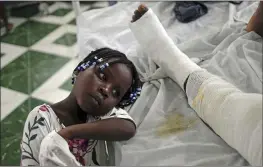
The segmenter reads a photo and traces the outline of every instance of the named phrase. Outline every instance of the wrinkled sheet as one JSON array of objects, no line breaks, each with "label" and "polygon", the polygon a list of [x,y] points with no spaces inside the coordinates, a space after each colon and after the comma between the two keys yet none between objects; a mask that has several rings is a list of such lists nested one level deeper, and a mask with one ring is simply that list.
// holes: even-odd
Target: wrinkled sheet
[{"label": "wrinkled sheet", "polygon": [[[142,80],[145,82],[141,96],[132,107],[127,109],[137,124],[137,135],[129,141],[113,143],[113,148],[109,144],[110,157],[109,164],[122,165],[134,165],[138,166],[149,165],[232,165],[240,166],[249,165],[234,149],[229,146],[206,125],[188,105],[185,94],[176,83],[167,77],[160,67],[159,69],[155,64],[140,47],[129,29],[128,24],[131,19],[133,12],[138,6],[140,2],[120,2],[113,6],[101,9],[93,10],[82,13],[77,19],[78,33],[79,58],[82,59],[92,50],[102,47],[110,47],[124,52],[137,68]],[[256,93],[262,93],[262,38],[254,32],[249,33],[245,31],[246,24],[256,9],[258,2],[244,2],[239,5],[234,5],[227,2],[205,2],[209,10],[207,14],[196,20],[186,24],[178,22],[175,18],[172,10],[176,2],[144,2],[147,6],[151,7],[158,17],[171,38],[178,47],[194,61],[210,72],[223,78],[232,83],[245,92]],[[160,136],[157,132],[163,122],[166,122],[167,118],[178,114],[183,115],[184,119],[195,120],[194,125],[178,133],[173,132],[168,136]]]}]

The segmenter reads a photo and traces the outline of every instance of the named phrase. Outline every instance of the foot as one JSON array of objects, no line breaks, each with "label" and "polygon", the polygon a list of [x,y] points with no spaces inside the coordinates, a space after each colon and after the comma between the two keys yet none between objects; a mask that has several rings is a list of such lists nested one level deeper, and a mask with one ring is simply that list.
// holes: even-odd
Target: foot
[{"label": "foot", "polygon": [[132,21],[130,22],[134,22],[141,18],[148,10],[148,9],[144,4],[140,4],[142,5],[139,5],[138,9],[134,11],[134,15],[132,17]]},{"label": "foot", "polygon": [[263,37],[263,1],[260,1],[259,5],[256,11],[251,18],[246,28],[246,29],[248,32],[253,31],[257,33],[258,34]]}]

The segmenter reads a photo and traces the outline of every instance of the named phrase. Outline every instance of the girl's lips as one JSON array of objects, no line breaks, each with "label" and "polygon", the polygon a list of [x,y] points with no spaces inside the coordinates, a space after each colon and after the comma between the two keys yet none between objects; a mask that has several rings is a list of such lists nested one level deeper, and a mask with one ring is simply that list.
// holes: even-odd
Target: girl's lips
[{"label": "girl's lips", "polygon": [[96,105],[101,105],[102,101],[101,101],[100,97],[93,95],[91,95],[91,96],[93,100],[95,104],[96,102]]},{"label": "girl's lips", "polygon": [[99,103],[95,98],[91,96],[91,97],[93,101],[96,105],[99,105]]}]

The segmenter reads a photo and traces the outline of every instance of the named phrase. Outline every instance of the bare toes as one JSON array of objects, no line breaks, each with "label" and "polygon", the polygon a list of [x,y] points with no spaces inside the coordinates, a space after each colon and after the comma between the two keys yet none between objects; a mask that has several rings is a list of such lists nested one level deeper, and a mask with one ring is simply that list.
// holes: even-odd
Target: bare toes
[{"label": "bare toes", "polygon": [[139,5],[138,9],[134,11],[134,15],[132,17],[132,21],[130,22],[134,22],[141,18],[143,14],[144,15],[148,10],[148,9],[144,4],[140,4],[142,5]]},{"label": "bare toes", "polygon": [[140,4],[138,8],[138,11],[143,14],[147,12],[148,10],[148,9],[144,4]]}]

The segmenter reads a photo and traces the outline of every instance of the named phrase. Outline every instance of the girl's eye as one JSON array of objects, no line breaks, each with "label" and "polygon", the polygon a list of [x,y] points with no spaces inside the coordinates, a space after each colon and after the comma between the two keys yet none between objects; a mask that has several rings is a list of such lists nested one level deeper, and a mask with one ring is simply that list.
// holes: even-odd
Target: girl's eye
[{"label": "girl's eye", "polygon": [[105,81],[106,79],[106,77],[104,73],[100,72],[99,71],[99,76],[101,80]]},{"label": "girl's eye", "polygon": [[113,96],[117,98],[120,97],[120,91],[115,89],[113,89],[113,93],[112,91]]}]

